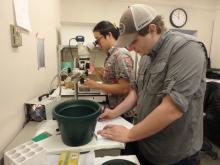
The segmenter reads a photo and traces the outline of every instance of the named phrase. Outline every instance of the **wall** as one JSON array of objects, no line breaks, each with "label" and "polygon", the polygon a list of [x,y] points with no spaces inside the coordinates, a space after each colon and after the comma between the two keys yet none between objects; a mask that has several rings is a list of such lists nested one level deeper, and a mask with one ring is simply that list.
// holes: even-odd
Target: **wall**
[{"label": "wall", "polygon": [[220,68],[220,52],[219,41],[220,31],[219,33],[220,25],[220,5],[216,7],[215,14],[215,21],[213,23],[213,27],[212,44],[210,57],[211,59],[211,67],[214,68]]},{"label": "wall", "polygon": [[[54,75],[57,73],[57,55],[56,51],[57,39],[57,32],[56,28],[59,26],[60,16],[60,0],[35,0],[29,1],[29,10],[30,20],[32,28],[32,32],[27,32],[23,31],[22,34],[23,46],[18,48],[11,48],[10,31],[9,25],[15,23],[12,0],[1,0],[0,11],[0,16],[1,20],[0,25],[1,29],[0,34],[1,53],[0,54],[0,69],[1,83],[0,90],[1,94],[0,103],[1,106],[0,111],[0,130],[1,134],[0,141],[0,159],[2,156],[3,149],[5,148],[21,129],[24,123],[24,102],[32,98],[40,95],[48,91],[49,83]],[[40,37],[45,38],[45,59],[46,67],[39,70],[37,68],[37,61],[36,40],[35,36],[37,32]]]},{"label": "wall", "polygon": [[[219,2],[218,0],[187,0],[183,1],[175,0],[169,0],[165,1],[161,0],[109,0],[83,0],[79,1],[75,0],[62,0],[61,7],[61,20],[63,24],[62,28],[64,29],[67,28],[68,34],[74,33],[70,31],[72,25],[72,29],[76,28],[76,25],[79,26],[79,24],[87,26],[94,26],[98,22],[102,20],[108,20],[114,22],[117,26],[122,13],[127,7],[128,5],[136,3],[146,3],[152,6],[157,9],[158,13],[164,16],[165,23],[166,23],[168,28],[173,28],[169,22],[169,16],[171,12],[174,8],[179,7],[184,8],[187,12],[188,16],[188,20],[187,24],[182,29],[193,30],[197,30],[197,36],[200,40],[204,42],[209,53],[210,49],[212,26],[213,22],[215,19],[215,13],[214,9]],[[92,39],[92,32],[88,36]],[[76,32],[81,32],[80,29]],[[220,66],[220,62],[218,65]]]}]

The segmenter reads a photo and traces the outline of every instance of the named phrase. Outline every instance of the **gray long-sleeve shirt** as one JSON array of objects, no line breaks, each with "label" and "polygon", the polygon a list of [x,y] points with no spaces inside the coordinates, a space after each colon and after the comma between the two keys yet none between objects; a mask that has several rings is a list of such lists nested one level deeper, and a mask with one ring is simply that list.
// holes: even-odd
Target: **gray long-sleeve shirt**
[{"label": "gray long-sleeve shirt", "polygon": [[156,164],[171,164],[193,154],[201,149],[203,136],[203,101],[206,83],[205,82],[206,64],[205,55],[206,51],[204,45],[193,38],[189,36],[174,32],[166,32],[161,37],[151,52],[147,56],[143,56],[140,63],[137,83],[138,99],[136,110],[137,112],[137,122],[141,121],[159,105],[165,95],[169,95],[177,106],[179,107],[184,114],[181,118],[175,121],[161,131],[152,136],[139,141],[138,140],[139,149],[146,159]]}]

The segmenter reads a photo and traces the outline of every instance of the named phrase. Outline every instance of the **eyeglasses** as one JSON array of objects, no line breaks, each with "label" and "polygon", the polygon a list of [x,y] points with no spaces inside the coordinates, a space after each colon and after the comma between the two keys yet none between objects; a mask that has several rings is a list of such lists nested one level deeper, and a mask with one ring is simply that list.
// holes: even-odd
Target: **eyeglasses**
[{"label": "eyeglasses", "polygon": [[94,43],[96,47],[97,44],[100,44],[100,40],[105,36],[100,36],[100,37],[96,39]]}]

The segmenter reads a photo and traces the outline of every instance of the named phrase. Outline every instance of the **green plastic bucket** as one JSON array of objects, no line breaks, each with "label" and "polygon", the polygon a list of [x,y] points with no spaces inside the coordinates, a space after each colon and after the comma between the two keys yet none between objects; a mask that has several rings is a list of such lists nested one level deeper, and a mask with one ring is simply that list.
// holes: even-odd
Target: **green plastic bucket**
[{"label": "green plastic bucket", "polygon": [[61,132],[62,141],[67,145],[70,146],[78,146],[83,145],[88,143],[92,140],[94,133],[95,128],[97,121],[97,119],[101,112],[101,106],[97,103],[93,101],[87,100],[74,100],[72,101],[66,101],[56,106],[54,110],[53,111],[53,117],[57,120],[60,132]]}]

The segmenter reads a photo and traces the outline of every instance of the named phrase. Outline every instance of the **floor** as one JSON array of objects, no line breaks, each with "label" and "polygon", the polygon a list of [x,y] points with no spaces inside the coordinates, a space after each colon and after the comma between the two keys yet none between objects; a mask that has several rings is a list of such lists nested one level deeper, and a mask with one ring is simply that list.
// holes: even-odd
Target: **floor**
[{"label": "floor", "polygon": [[220,148],[212,144],[213,148],[213,150],[217,152],[218,156],[219,157],[215,160],[213,160],[211,156],[204,152],[201,152],[201,164],[199,165],[220,165]]}]

